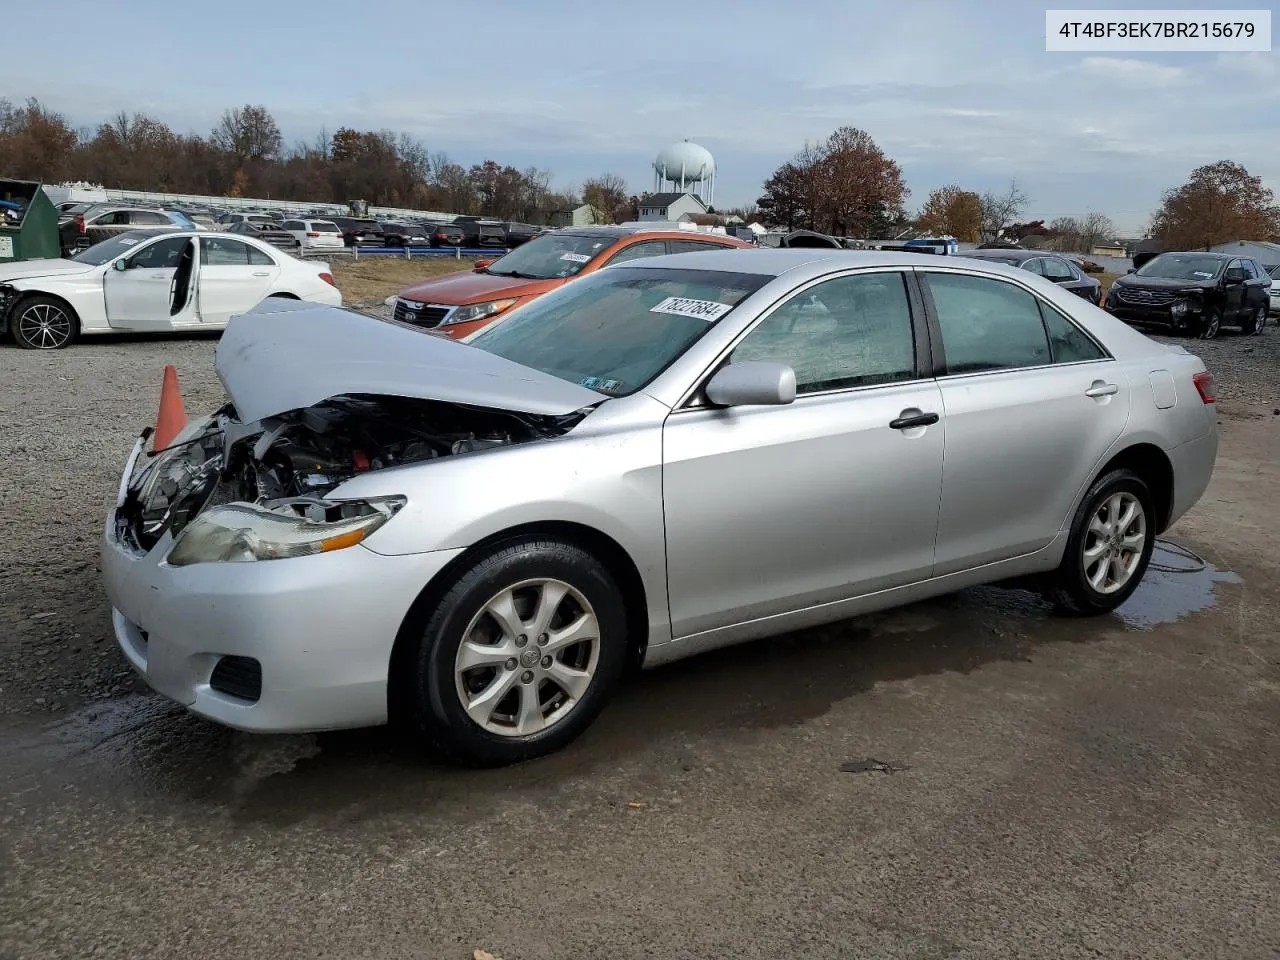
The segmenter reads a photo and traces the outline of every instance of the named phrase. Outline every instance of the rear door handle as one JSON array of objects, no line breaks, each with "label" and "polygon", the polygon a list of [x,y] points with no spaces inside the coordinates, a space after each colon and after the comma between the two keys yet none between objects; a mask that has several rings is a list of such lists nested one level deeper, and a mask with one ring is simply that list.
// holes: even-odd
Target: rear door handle
[{"label": "rear door handle", "polygon": [[939,422],[940,417],[938,413],[922,413],[910,416],[902,416],[890,422],[889,427],[895,430],[902,430],[933,425]]},{"label": "rear door handle", "polygon": [[1085,391],[1085,395],[1091,398],[1096,398],[1113,395],[1118,392],[1118,385],[1098,382]]},{"label": "rear door handle", "polygon": [[270,272],[254,272],[252,275],[255,277],[266,277],[270,276]]}]

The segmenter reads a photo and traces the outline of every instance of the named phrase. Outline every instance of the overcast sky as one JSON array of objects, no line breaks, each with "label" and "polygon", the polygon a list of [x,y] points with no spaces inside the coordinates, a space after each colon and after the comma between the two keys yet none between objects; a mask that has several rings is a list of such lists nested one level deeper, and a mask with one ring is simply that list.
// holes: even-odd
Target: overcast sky
[{"label": "overcast sky", "polygon": [[119,109],[149,112],[181,131],[208,132],[226,105],[265,103],[291,143],[343,125],[410,132],[465,165],[485,158],[552,169],[555,184],[568,186],[607,169],[624,177],[635,191],[652,188],[651,160],[665,144],[688,137],[713,151],[719,171],[715,205],[723,208],[755,201],[768,174],[803,145],[846,123],[865,129],[903,167],[914,212],[933,188],[952,181],[976,190],[999,189],[1015,176],[1036,218],[1104,211],[1127,233],[1140,232],[1164,188],[1178,184],[1198,164],[1232,158],[1280,189],[1280,54],[1069,54],[1044,51],[1044,4],[999,1],[705,0],[698,4],[541,0],[300,0],[218,0],[214,2],[61,0],[55,5],[6,3],[7,42],[0,63],[0,92],[13,100],[35,95],[79,125],[96,123]]}]

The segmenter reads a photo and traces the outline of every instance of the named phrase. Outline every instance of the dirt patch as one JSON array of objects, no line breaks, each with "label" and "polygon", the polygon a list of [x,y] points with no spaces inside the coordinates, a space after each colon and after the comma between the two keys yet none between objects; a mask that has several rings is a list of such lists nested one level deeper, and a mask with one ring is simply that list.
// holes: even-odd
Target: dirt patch
[{"label": "dirt patch", "polygon": [[474,259],[465,257],[460,260],[442,256],[409,260],[395,257],[378,257],[366,256],[357,261],[332,262],[334,278],[347,306],[358,307],[381,306],[385,298],[410,285],[431,278],[471,269]]}]

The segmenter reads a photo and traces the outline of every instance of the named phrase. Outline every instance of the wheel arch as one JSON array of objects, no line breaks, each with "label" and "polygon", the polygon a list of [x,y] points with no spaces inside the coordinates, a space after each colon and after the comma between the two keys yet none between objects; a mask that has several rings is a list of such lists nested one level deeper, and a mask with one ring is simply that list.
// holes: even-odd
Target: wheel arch
[{"label": "wheel arch", "polygon": [[1155,502],[1156,518],[1156,534],[1161,533],[1167,528],[1173,503],[1174,483],[1174,473],[1172,464],[1168,456],[1160,447],[1148,442],[1138,442],[1116,453],[1097,471],[1086,489],[1090,488],[1099,478],[1116,469],[1129,469],[1143,478],[1150,489]]},{"label": "wheel arch", "polygon": [[646,651],[649,631],[647,596],[642,576],[630,554],[611,536],[591,526],[571,521],[541,521],[517,525],[488,536],[474,544],[452,560],[421,590],[403,619],[394,642],[388,669],[388,706],[391,717],[404,716],[404,708],[407,702],[405,684],[409,677],[407,665],[413,651],[413,644],[431,612],[449,590],[456,578],[481,556],[504,544],[526,540],[554,540],[578,546],[600,561],[614,578],[623,596],[629,644],[629,671],[639,670]]},{"label": "wheel arch", "polygon": [[30,299],[39,298],[47,298],[55,301],[61,306],[68,311],[72,319],[79,327],[82,323],[79,313],[71,302],[64,297],[51,291],[40,289],[14,289],[11,302],[3,319],[3,326],[5,331],[9,331],[9,326],[19,306]]}]

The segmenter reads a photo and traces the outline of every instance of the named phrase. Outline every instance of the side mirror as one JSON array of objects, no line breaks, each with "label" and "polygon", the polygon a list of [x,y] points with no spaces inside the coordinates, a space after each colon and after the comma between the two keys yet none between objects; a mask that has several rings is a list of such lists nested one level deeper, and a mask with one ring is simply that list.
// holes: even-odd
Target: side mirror
[{"label": "side mirror", "polygon": [[1136,272],[1136,268],[1130,268],[1126,271],[1128,274],[1132,274]]},{"label": "side mirror", "polygon": [[475,261],[474,260],[473,267],[474,272],[481,272],[497,261],[496,258],[483,258]]},{"label": "side mirror", "polygon": [[762,361],[748,361],[723,367],[710,379],[705,388],[706,397],[713,404],[726,407],[756,405],[787,405],[796,399],[796,379],[794,370],[787,365]]},{"label": "side mirror", "polygon": [[120,258],[113,262],[113,269],[120,271],[124,271],[128,269],[129,265],[125,258]]}]

